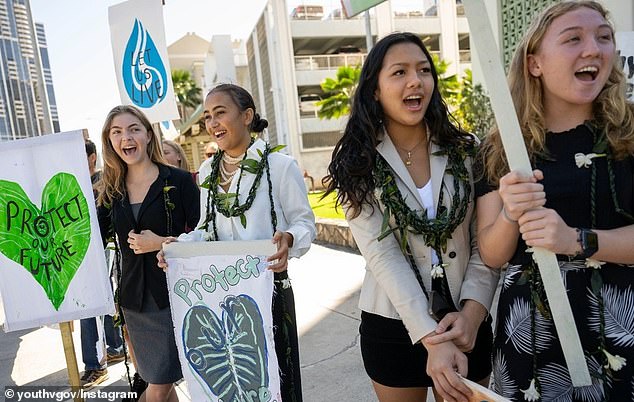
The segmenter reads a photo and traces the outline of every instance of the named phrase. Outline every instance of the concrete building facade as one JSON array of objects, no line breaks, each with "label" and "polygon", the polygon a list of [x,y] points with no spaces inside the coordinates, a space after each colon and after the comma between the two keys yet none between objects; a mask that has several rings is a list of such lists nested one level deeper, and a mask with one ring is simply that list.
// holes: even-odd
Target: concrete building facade
[{"label": "concrete building facade", "polygon": [[11,140],[36,136],[60,131],[59,122],[45,35],[44,26],[33,21],[29,0],[0,0],[0,141]]},{"label": "concrete building facade", "polygon": [[[246,57],[246,46],[243,40],[232,40],[229,35],[214,35],[209,41],[193,33],[189,33],[168,46],[168,58],[172,71],[177,69],[189,71],[193,79],[201,90],[202,99],[209,90],[219,83],[235,83],[248,89],[250,88],[249,73]],[[212,140],[201,121],[202,113],[202,104],[183,120],[177,121],[175,125],[180,134],[176,140],[184,149],[191,166],[197,167],[205,158],[203,154],[205,145]]]},{"label": "concrete building facade", "polygon": [[[259,108],[270,123],[268,134],[271,144],[287,144],[286,152],[298,160],[299,165],[319,182],[326,172],[334,146],[341,136],[346,119],[322,120],[317,117],[313,101],[325,96],[319,85],[324,79],[335,76],[338,68],[345,65],[352,66],[362,64],[368,51],[366,39],[366,21],[363,16],[347,19],[343,18],[339,1],[313,0],[289,11],[285,0],[269,0],[247,41],[247,53],[253,95]],[[430,51],[449,63],[449,74],[460,74],[471,65],[468,23],[460,0],[417,1],[389,0],[371,9],[369,25],[373,42],[393,31],[409,31],[419,34]]]}]

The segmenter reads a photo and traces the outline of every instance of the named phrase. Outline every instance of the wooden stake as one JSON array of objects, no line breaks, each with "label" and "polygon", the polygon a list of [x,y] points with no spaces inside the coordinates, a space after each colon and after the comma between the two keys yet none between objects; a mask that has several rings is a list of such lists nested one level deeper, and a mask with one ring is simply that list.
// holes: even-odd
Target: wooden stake
[{"label": "wooden stake", "polygon": [[84,402],[84,399],[80,395],[81,386],[77,362],[74,346],[72,335],[72,322],[61,322],[59,325],[61,333],[64,350],[71,389],[75,392],[74,402]]}]

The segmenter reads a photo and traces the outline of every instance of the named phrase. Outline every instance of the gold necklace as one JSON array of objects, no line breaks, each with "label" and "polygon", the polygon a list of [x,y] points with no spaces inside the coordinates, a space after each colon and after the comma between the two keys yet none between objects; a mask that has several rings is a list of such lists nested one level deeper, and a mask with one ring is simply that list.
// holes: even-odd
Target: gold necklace
[{"label": "gold necklace", "polygon": [[411,156],[415,149],[423,143],[426,137],[424,136],[422,137],[420,141],[409,150],[403,148],[398,145],[393,141],[396,147],[407,153],[407,157],[405,161],[404,162],[406,166],[410,166],[412,165]]}]

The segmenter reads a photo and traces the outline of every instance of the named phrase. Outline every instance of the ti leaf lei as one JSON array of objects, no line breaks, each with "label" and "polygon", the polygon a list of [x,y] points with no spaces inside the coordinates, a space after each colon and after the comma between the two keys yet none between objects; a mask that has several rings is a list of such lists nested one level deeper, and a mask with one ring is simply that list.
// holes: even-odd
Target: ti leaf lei
[{"label": "ti leaf lei", "polygon": [[[239,217],[243,227],[246,228],[247,222],[245,213],[252,205],[264,171],[266,171],[267,179],[269,186],[269,194],[271,209],[271,214],[274,230],[277,224],[277,218],[273,207],[272,190],[268,157],[272,153],[277,152],[285,147],[285,145],[279,145],[272,148],[267,143],[263,152],[257,149],[260,160],[250,159],[246,158],[248,152],[245,152],[243,159],[239,164],[240,168],[239,176],[235,193],[219,193],[218,189],[220,181],[220,166],[224,152],[222,150],[216,153],[211,163],[211,173],[200,186],[208,190],[206,209],[206,218],[200,228],[204,228],[208,233],[210,221],[212,223],[214,239],[218,240],[218,234],[216,220],[216,211],[228,218],[233,217]],[[245,171],[255,175],[254,181],[243,204],[239,204],[240,185]],[[253,137],[247,149],[253,145],[254,140]]]},{"label": "ti leaf lei", "polygon": [[[411,258],[409,263],[413,263],[407,235],[411,233],[423,236],[425,244],[435,251],[439,259],[439,264],[443,267],[442,252],[446,251],[448,240],[457,227],[464,221],[471,198],[470,174],[465,164],[466,159],[475,153],[475,147],[461,146],[453,146],[433,154],[440,155],[446,154],[448,158],[448,172],[453,178],[454,193],[449,208],[443,205],[443,192],[441,188],[438,210],[435,219],[429,219],[425,211],[414,211],[406,204],[403,196],[397,186],[394,175],[389,165],[381,155],[377,153],[374,169],[375,186],[379,191],[378,197],[385,208],[381,233],[378,239],[380,241],[396,231],[400,234],[400,247],[404,254]],[[388,225],[392,216],[396,224],[395,228]],[[422,287],[422,281],[417,270],[412,266]]]}]

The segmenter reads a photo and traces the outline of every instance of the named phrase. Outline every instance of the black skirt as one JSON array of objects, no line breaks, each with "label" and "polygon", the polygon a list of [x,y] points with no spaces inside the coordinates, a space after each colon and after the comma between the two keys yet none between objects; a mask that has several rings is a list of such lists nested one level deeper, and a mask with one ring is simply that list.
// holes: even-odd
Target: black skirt
[{"label": "black skirt", "polygon": [[[414,387],[428,387],[433,386],[433,380],[426,374],[427,352],[424,346],[420,343],[412,345],[409,335],[402,321],[385,317],[362,311],[360,330],[361,351],[365,369],[369,377],[375,382],[386,386],[399,388]],[[477,382],[486,378],[491,373],[491,354],[493,338],[490,319],[486,319],[480,326],[474,348],[471,352],[465,354],[468,359],[468,379]]]}]

